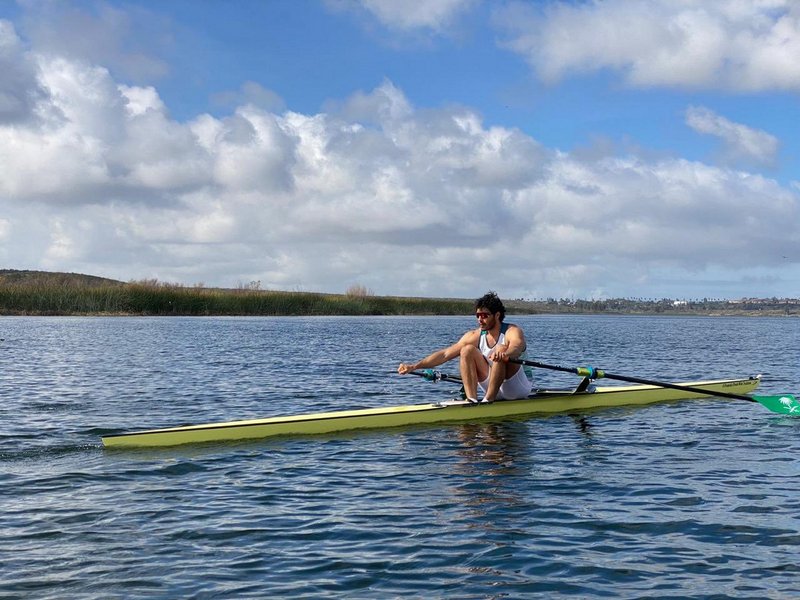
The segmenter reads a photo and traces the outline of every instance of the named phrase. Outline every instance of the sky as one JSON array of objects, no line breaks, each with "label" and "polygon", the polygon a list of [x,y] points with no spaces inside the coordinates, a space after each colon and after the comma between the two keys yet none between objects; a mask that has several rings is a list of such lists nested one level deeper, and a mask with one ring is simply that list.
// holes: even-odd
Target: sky
[{"label": "sky", "polygon": [[104,1],[0,0],[0,268],[86,273],[127,281],[150,279],[186,285],[339,293],[358,287],[379,295],[475,298],[492,289],[505,298],[543,299],[800,297],[800,3],[796,0],[294,0],[236,0]]}]

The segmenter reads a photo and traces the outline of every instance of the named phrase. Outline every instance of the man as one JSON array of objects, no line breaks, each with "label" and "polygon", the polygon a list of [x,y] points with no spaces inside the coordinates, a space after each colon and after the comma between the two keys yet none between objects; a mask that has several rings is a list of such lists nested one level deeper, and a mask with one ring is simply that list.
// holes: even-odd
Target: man
[{"label": "man", "polygon": [[533,387],[520,364],[509,363],[507,359],[518,359],[527,348],[523,330],[516,325],[504,323],[505,311],[503,303],[494,292],[489,292],[475,301],[475,309],[479,327],[464,334],[458,342],[446,348],[436,351],[414,364],[400,363],[397,373],[404,374],[414,370],[436,367],[457,357],[460,359],[460,370],[466,398],[477,403],[477,390],[479,386],[484,394],[483,402],[491,402],[497,399],[514,399],[527,397]]}]

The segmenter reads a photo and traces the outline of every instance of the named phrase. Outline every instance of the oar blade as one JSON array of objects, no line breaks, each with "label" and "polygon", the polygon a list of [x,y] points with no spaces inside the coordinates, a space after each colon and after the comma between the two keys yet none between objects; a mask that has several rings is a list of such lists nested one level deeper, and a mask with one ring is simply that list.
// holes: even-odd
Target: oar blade
[{"label": "oar blade", "polygon": [[753,399],[775,413],[794,415],[800,416],[800,403],[793,394],[784,394],[783,395],[763,396],[753,396]]}]

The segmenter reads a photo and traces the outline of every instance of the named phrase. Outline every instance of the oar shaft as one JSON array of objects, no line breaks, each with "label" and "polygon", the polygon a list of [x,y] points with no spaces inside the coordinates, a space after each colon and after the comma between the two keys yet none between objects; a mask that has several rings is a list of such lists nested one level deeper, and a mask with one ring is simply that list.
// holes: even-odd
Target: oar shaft
[{"label": "oar shaft", "polygon": [[426,369],[425,371],[409,371],[408,374],[412,374],[433,382],[444,381],[461,384],[462,382],[461,378],[456,376],[451,375],[430,369]]},{"label": "oar shaft", "polygon": [[748,395],[735,394],[727,392],[712,391],[701,388],[679,384],[651,380],[630,376],[613,374],[602,370],[589,367],[566,367],[541,363],[536,361],[517,359],[510,359],[510,362],[541,368],[571,373],[582,376],[588,376],[591,378],[604,378],[618,380],[628,382],[686,391],[703,395],[725,397],[750,401],[757,401]]}]

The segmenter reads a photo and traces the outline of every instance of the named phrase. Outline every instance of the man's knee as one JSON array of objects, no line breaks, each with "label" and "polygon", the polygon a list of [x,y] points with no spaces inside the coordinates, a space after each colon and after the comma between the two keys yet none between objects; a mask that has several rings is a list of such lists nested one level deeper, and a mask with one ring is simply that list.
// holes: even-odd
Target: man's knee
[{"label": "man's knee", "polygon": [[476,357],[481,355],[479,349],[473,346],[465,346],[461,348],[460,355],[463,358],[468,358],[475,359]]}]

